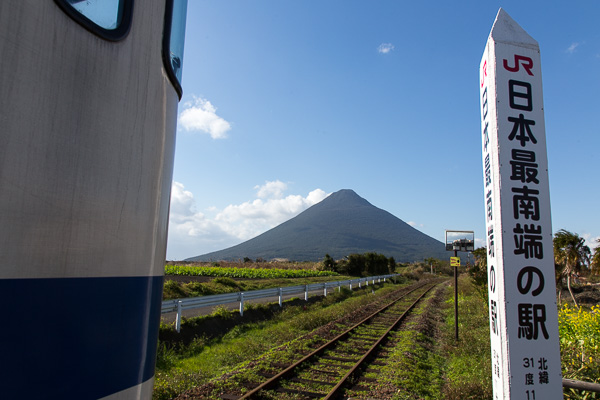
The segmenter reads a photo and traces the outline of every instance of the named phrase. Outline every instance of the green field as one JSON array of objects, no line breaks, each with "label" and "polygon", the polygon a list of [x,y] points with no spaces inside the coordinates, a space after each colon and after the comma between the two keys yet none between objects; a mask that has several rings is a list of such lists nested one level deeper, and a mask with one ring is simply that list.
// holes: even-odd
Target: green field
[{"label": "green field", "polygon": [[172,265],[165,265],[165,275],[184,276],[226,277],[233,278],[256,279],[291,278],[310,277],[337,276],[337,273],[330,271],[321,271],[309,269],[254,268],[232,267],[208,266],[194,266]]}]

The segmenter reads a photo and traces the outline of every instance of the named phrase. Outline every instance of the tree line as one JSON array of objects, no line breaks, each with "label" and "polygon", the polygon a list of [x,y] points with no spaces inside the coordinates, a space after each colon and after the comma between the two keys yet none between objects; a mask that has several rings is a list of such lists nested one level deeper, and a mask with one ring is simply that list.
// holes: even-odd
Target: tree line
[{"label": "tree line", "polygon": [[325,270],[332,271],[345,275],[354,276],[369,276],[390,274],[394,274],[397,264],[393,257],[388,258],[384,255],[372,252],[361,254],[351,254],[342,260],[336,261],[327,253],[322,263]]}]

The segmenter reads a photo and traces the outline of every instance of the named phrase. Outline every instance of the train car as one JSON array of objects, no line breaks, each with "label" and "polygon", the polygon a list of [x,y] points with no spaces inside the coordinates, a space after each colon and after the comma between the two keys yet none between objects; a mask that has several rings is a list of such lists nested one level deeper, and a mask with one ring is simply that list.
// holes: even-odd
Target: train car
[{"label": "train car", "polygon": [[180,85],[187,0],[1,0],[0,7],[0,291],[3,323],[0,329],[0,399],[130,399],[151,398],[160,314],[178,102],[182,93]]}]

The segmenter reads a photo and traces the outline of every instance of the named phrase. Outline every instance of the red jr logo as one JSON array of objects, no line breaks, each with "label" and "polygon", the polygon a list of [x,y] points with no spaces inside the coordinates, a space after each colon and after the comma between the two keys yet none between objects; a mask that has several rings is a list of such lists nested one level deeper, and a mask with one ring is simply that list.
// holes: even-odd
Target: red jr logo
[{"label": "red jr logo", "polygon": [[511,72],[515,72],[519,71],[521,64],[525,70],[528,74],[532,76],[534,75],[531,70],[533,67],[533,60],[528,57],[518,55],[514,54],[514,67],[509,67],[506,59],[503,60],[503,65],[505,69]]},{"label": "red jr logo", "polygon": [[488,60],[484,61],[484,64],[482,68],[481,85],[482,89],[483,88],[485,80],[485,79],[487,76],[487,61]]}]

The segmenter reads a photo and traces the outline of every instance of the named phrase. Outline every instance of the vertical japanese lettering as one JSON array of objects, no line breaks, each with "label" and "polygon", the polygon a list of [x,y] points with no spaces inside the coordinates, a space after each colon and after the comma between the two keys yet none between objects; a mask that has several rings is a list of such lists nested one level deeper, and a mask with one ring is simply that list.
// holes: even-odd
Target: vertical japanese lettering
[{"label": "vertical japanese lettering", "polygon": [[533,111],[533,104],[531,87],[531,83],[514,80],[509,80],[509,96],[510,108],[515,109],[526,111]]},{"label": "vertical japanese lettering", "polygon": [[522,147],[525,147],[527,142],[530,141],[535,144],[537,141],[532,132],[530,126],[535,125],[535,121],[527,119],[525,119],[524,114],[519,114],[519,118],[512,117],[508,117],[508,121],[514,123],[513,128],[508,138],[512,141],[516,138],[520,143]]},{"label": "vertical japanese lettering", "polygon": [[528,340],[537,340],[539,335],[540,331],[545,339],[549,338],[545,323],[546,323],[546,309],[545,304],[540,304],[520,303],[518,306],[518,337],[527,339]]},{"label": "vertical japanese lettering", "polygon": [[541,225],[525,224],[522,228],[519,222],[513,230],[515,247],[514,252],[515,255],[523,255],[527,259],[532,258],[543,259],[543,247],[541,231]]},{"label": "vertical japanese lettering", "polygon": [[539,210],[539,200],[537,196],[539,194],[539,190],[531,189],[527,186],[523,186],[522,188],[512,188],[512,192],[516,193],[513,197],[513,202],[514,218],[517,219],[522,215],[526,219],[530,219],[536,221],[538,221],[540,217]]},{"label": "vertical japanese lettering", "polygon": [[[543,290],[545,285],[545,280],[542,271],[535,267],[531,266],[528,266],[521,269],[518,274],[517,279],[517,287],[520,293],[523,295],[531,293],[534,297],[539,295]],[[535,289],[531,291],[534,283],[534,276],[537,277],[538,284]]]},{"label": "vertical japanese lettering", "polygon": [[532,183],[539,184],[538,175],[538,165],[536,162],[536,157],[535,152],[521,149],[512,149],[511,153],[512,157],[510,162],[511,168],[511,174],[510,179],[522,182],[523,183]]}]

